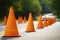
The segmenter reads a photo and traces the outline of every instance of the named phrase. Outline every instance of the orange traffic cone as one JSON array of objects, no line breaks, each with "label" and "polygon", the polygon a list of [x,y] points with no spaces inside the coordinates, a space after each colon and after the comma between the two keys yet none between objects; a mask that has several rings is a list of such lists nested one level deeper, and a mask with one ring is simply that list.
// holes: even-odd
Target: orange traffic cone
[{"label": "orange traffic cone", "polygon": [[51,20],[51,24],[55,23],[54,22],[54,18],[50,18]]},{"label": "orange traffic cone", "polygon": [[50,25],[54,22],[52,22],[52,18],[48,18],[48,25]]},{"label": "orange traffic cone", "polygon": [[9,15],[8,18],[7,25],[6,29],[4,33],[4,37],[19,37],[19,35],[17,27],[15,18],[14,13],[14,11],[12,7],[10,7]]},{"label": "orange traffic cone", "polygon": [[56,19],[54,18],[52,18],[52,22],[55,23],[56,21]]},{"label": "orange traffic cone", "polygon": [[5,15],[4,17],[4,25],[8,24],[7,23],[7,19]]},{"label": "orange traffic cone", "polygon": [[38,22],[37,28],[40,29],[38,28],[43,28],[42,18],[40,14],[38,21]]},{"label": "orange traffic cone", "polygon": [[44,21],[44,26],[48,26],[47,21],[45,16]]},{"label": "orange traffic cone", "polygon": [[23,22],[22,15],[21,17],[21,24]]},{"label": "orange traffic cone", "polygon": [[30,11],[28,22],[27,29],[26,27],[26,32],[35,32],[33,21],[32,15]]},{"label": "orange traffic cone", "polygon": [[18,25],[20,22],[20,16],[18,16]]},{"label": "orange traffic cone", "polygon": [[26,23],[26,16],[24,16],[24,23]]},{"label": "orange traffic cone", "polygon": [[21,23],[22,23],[22,16],[19,16],[18,19],[18,24]]}]

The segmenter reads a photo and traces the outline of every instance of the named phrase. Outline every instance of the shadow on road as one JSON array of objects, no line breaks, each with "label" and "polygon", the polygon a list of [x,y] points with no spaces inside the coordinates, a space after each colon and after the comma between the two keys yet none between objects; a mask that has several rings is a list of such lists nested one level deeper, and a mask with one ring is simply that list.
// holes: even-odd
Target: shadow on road
[{"label": "shadow on road", "polygon": [[1,40],[5,40],[13,38],[13,40],[16,38],[20,38],[18,37],[2,37]]}]

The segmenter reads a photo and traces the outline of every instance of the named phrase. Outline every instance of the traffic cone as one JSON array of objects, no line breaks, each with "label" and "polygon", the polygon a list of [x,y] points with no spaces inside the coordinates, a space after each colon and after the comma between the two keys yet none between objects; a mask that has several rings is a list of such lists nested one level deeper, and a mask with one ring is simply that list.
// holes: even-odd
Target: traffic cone
[{"label": "traffic cone", "polygon": [[51,20],[51,24],[55,23],[54,22],[54,18],[50,18]]},{"label": "traffic cone", "polygon": [[40,29],[38,28],[43,28],[42,17],[40,14],[38,21],[38,22],[37,28]]},{"label": "traffic cone", "polygon": [[54,17],[52,21],[53,21],[54,24],[56,21],[56,19]]},{"label": "traffic cone", "polygon": [[24,23],[26,23],[26,16],[24,16]]},{"label": "traffic cone", "polygon": [[52,18],[48,18],[48,25],[50,25],[54,22],[52,22]]},{"label": "traffic cone", "polygon": [[18,24],[22,23],[22,16],[19,16],[18,19]]},{"label": "traffic cone", "polygon": [[21,24],[23,22],[22,15],[21,17]]},{"label": "traffic cone", "polygon": [[7,19],[5,15],[4,17],[4,25],[8,24],[7,23]]},{"label": "traffic cone", "polygon": [[45,16],[44,21],[44,26],[48,26],[47,21]]},{"label": "traffic cone", "polygon": [[21,16],[19,16],[18,19],[18,24],[22,23],[21,22]]},{"label": "traffic cone", "polygon": [[26,30],[26,32],[35,32],[33,21],[32,14],[30,11],[29,15],[28,24]]},{"label": "traffic cone", "polygon": [[4,33],[4,37],[19,37],[21,35],[19,35],[17,27],[15,18],[14,13],[14,11],[12,7],[10,7],[9,16],[8,15],[7,25],[6,29]]}]

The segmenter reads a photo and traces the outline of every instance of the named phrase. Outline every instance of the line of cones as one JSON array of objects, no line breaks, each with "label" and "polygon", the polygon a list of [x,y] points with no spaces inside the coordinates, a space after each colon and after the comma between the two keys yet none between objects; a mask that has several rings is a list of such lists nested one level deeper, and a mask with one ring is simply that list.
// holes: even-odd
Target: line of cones
[{"label": "line of cones", "polygon": [[[4,18],[4,23],[6,24],[6,28],[4,34],[5,37],[16,37],[14,36],[18,37],[22,35],[19,35],[18,29],[16,23],[15,16],[14,15],[14,11],[12,7],[10,7],[8,18],[7,23],[6,22],[6,15]],[[54,18],[48,18],[48,22],[46,19],[47,19],[45,16],[44,21],[43,23],[41,13],[38,20],[38,24],[37,27],[38,29],[43,28],[46,26],[50,25],[56,22],[56,19]],[[26,32],[35,32],[35,30],[33,20],[32,13],[30,11],[29,15],[28,22],[26,30]],[[22,16],[19,16],[18,19],[18,23],[22,23]],[[26,15],[24,18],[24,23],[26,23]]]},{"label": "line of cones", "polygon": [[[54,18],[48,18],[44,17],[44,21],[42,21],[42,16],[40,14],[38,21],[37,29],[38,28],[43,28],[48,26],[51,25],[56,22],[56,19]],[[48,21],[47,22],[47,20],[48,20]]]},{"label": "line of cones", "polygon": [[[18,24],[22,23],[26,23],[26,16],[24,16],[24,20],[23,21],[22,16],[19,16],[18,19]],[[4,17],[4,25],[8,24],[7,23],[7,19],[5,15]]]},{"label": "line of cones", "polygon": [[4,25],[8,24],[7,23],[7,19],[5,15],[4,17]]},{"label": "line of cones", "polygon": [[[38,23],[37,28],[40,29],[48,26],[49,25],[50,25],[56,22],[56,19],[54,18],[49,18],[44,17],[44,21],[42,21],[42,18],[41,13],[38,19]],[[35,30],[33,22],[32,13],[30,11],[28,22],[27,29],[26,27],[26,32],[35,32]],[[47,20],[48,19],[48,22]]]},{"label": "line of cones", "polygon": [[26,23],[26,16],[24,16],[24,21],[22,17],[23,16],[19,16],[18,19],[18,24],[22,23]]}]

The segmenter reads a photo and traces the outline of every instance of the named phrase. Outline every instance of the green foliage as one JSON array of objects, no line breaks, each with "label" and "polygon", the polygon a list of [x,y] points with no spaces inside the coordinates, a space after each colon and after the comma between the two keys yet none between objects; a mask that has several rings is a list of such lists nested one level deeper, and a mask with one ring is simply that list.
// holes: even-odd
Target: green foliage
[{"label": "green foliage", "polygon": [[45,2],[47,5],[50,11],[57,15],[59,18],[60,16],[60,0],[45,0]]},{"label": "green foliage", "polygon": [[47,0],[39,0],[40,4],[41,2],[42,10],[42,14],[49,13],[50,12],[45,1]]},{"label": "green foliage", "polygon": [[10,6],[13,6],[16,18],[19,18],[17,17],[21,15],[22,16],[27,16],[28,19],[28,15],[30,11],[31,12],[33,13],[34,20],[36,16],[42,12],[42,7],[39,1],[37,0],[0,0],[0,19],[4,17],[4,15],[8,16]]},{"label": "green foliage", "polygon": [[19,1],[14,1],[13,6],[15,10],[15,12],[18,18],[19,15],[26,16],[28,17],[29,12],[32,12],[34,17],[35,18],[42,10],[42,8],[38,0],[17,0]]}]

